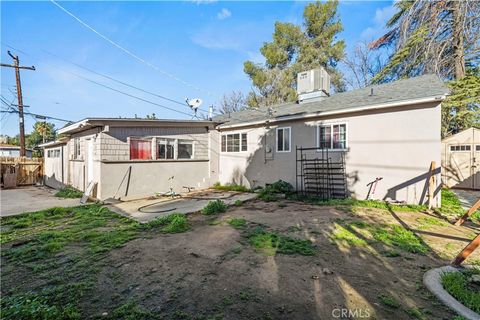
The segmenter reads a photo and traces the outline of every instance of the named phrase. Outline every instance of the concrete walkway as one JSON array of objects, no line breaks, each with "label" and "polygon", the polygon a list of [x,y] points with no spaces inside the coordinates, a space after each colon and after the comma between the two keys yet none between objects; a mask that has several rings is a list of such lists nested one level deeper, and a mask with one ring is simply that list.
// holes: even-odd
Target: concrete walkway
[{"label": "concrete walkway", "polygon": [[64,199],[55,197],[56,190],[45,187],[40,187],[31,186],[19,188],[0,190],[0,217],[8,216],[22,214],[22,213],[43,210],[55,207],[68,207],[80,205],[80,199]]},{"label": "concrete walkway", "polygon": [[467,190],[451,189],[457,196],[463,208],[466,210],[470,209],[473,205],[480,197],[480,191],[474,190]]},{"label": "concrete walkway", "polygon": [[228,205],[232,205],[236,200],[245,201],[255,198],[258,195],[254,193],[244,193],[225,191],[208,190],[198,193],[185,195],[181,198],[169,199],[171,198],[145,199],[123,202],[116,204],[111,204],[106,206],[112,211],[134,219],[140,222],[147,222],[159,217],[168,215],[174,213],[188,214],[197,212],[204,208],[209,201],[220,199]]}]

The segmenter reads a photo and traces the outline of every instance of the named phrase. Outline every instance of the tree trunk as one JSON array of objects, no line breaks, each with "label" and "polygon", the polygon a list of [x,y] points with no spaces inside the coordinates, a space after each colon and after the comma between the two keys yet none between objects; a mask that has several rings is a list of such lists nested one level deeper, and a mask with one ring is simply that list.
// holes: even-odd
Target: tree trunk
[{"label": "tree trunk", "polygon": [[454,57],[455,79],[458,80],[465,76],[465,68],[464,45],[464,39],[462,27],[462,13],[461,11],[462,1],[454,0],[452,2],[451,0],[453,19],[453,43]]}]

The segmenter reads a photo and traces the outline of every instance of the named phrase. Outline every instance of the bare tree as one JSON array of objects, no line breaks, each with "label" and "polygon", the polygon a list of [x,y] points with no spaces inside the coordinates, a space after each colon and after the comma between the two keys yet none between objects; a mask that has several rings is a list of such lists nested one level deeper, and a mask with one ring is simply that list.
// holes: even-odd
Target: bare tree
[{"label": "bare tree", "polygon": [[369,48],[368,43],[362,42],[356,45],[352,53],[342,60],[347,70],[344,81],[352,89],[363,88],[371,84],[371,81],[376,74],[381,70],[383,66],[380,52]]},{"label": "bare tree", "polygon": [[223,95],[219,102],[219,112],[223,114],[227,114],[239,111],[244,109],[247,107],[245,95],[242,92],[233,90],[231,93]]}]

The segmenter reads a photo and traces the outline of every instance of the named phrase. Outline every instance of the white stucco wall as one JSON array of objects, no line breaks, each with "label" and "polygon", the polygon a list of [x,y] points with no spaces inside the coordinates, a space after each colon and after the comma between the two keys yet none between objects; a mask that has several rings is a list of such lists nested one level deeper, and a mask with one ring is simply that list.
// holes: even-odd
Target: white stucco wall
[{"label": "white stucco wall", "polygon": [[[441,142],[440,137],[441,113],[440,104],[427,104],[379,111],[346,114],[340,117],[319,118],[306,121],[292,121],[272,126],[268,130],[262,127],[241,129],[227,132],[248,132],[248,152],[230,153],[220,153],[220,183],[240,183],[252,187],[269,183],[282,179],[295,186],[295,146],[316,147],[317,141],[317,125],[321,123],[346,123],[348,150],[346,154],[346,164],[349,190],[353,196],[364,200],[368,192],[367,184],[377,177],[384,178],[378,184],[373,198],[379,199],[390,198],[394,200],[403,200],[409,203],[423,203],[427,201],[426,182],[431,161],[435,161],[438,168],[441,164]],[[291,151],[284,153],[275,152],[275,128],[277,127],[291,126]],[[273,152],[265,154],[265,145],[269,145]],[[440,186],[440,175],[437,175],[437,186]],[[438,205],[440,200],[437,196]]]}]

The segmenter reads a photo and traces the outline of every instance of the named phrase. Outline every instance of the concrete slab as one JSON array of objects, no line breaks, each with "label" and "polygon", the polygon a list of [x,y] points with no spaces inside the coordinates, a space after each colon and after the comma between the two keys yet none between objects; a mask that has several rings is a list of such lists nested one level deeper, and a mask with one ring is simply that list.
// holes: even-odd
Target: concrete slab
[{"label": "concrete slab", "polygon": [[207,190],[206,191],[183,195],[182,197],[173,199],[169,198],[149,199],[145,199],[130,201],[106,205],[112,211],[131,218],[143,223],[150,221],[158,217],[165,216],[174,213],[188,214],[200,211],[209,201],[219,199],[223,201],[228,205],[232,205],[236,200],[246,201],[254,198],[258,195],[254,193],[244,193],[227,191]]},{"label": "concrete slab", "polygon": [[457,196],[463,208],[466,210],[470,209],[474,204],[480,197],[480,191],[476,190],[469,190],[451,189]]},{"label": "concrete slab", "polygon": [[5,189],[0,191],[0,217],[8,216],[22,214],[22,213],[43,210],[55,207],[71,207],[80,205],[80,199],[65,199],[59,198],[54,195],[57,191],[57,190],[44,187],[28,186],[30,187],[25,187],[13,189]]}]

